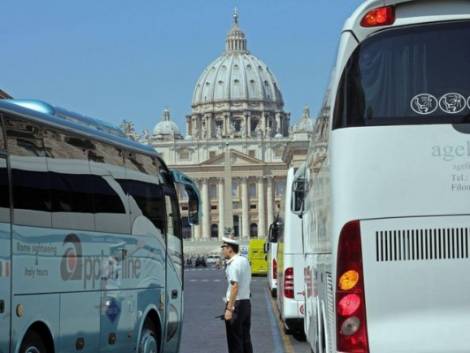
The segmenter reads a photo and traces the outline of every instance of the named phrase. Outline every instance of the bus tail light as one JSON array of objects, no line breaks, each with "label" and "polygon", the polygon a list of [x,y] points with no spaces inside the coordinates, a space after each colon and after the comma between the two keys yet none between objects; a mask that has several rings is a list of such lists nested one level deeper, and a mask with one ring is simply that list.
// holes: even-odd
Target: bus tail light
[{"label": "bus tail light", "polygon": [[292,299],[294,298],[294,271],[292,267],[290,267],[285,270],[284,277],[284,297]]},{"label": "bus tail light", "polygon": [[337,262],[337,273],[336,300],[337,350],[346,353],[369,353],[367,329],[365,299],[363,273],[361,239],[360,225],[359,221],[351,221],[345,225],[341,231],[339,240]]},{"label": "bus tail light", "polygon": [[277,279],[277,263],[276,259],[273,259],[272,264],[273,279]]},{"label": "bus tail light", "polygon": [[375,8],[366,13],[361,22],[361,27],[374,27],[392,25],[395,21],[395,10],[393,6],[385,6],[383,7]]}]

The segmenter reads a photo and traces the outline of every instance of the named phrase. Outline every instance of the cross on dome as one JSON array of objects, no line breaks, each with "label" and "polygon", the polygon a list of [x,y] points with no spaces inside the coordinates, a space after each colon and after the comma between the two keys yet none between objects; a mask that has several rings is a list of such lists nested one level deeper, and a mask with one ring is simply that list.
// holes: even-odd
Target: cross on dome
[{"label": "cross on dome", "polygon": [[239,15],[238,8],[235,7],[234,10],[233,16],[234,24],[238,24]]},{"label": "cross on dome", "polygon": [[239,24],[239,13],[236,7],[233,14],[233,24],[231,29],[227,36],[226,43],[226,52],[234,52],[247,53],[247,41],[244,32],[240,29]]}]

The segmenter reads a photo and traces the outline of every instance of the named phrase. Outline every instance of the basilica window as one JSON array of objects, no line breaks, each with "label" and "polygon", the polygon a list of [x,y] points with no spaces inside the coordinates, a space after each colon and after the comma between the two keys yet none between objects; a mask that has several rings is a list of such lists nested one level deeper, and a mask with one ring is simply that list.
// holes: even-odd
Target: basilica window
[{"label": "basilica window", "polygon": [[236,181],[232,181],[232,196],[233,198],[237,198],[239,197],[238,192],[238,182]]},{"label": "basilica window", "polygon": [[180,184],[175,184],[176,190],[178,194],[178,198],[180,202],[188,202],[188,195],[186,191],[184,189]]},{"label": "basilica window", "polygon": [[256,155],[256,151],[254,150],[249,150],[249,156],[254,158],[256,157],[255,153]]},{"label": "basilica window", "polygon": [[276,197],[281,197],[284,195],[285,191],[285,180],[280,180],[275,182],[275,191]]},{"label": "basilica window", "polygon": [[210,184],[209,187],[209,196],[211,200],[213,200],[217,199],[217,185],[215,184]]},{"label": "basilica window", "polygon": [[256,196],[256,185],[255,183],[251,183],[250,182],[248,191],[249,195],[249,198],[256,198],[257,194]]},{"label": "basilica window", "polygon": [[216,152],[214,151],[210,151],[209,154],[209,159],[211,159],[215,157],[216,156]]},{"label": "basilica window", "polygon": [[183,150],[179,152],[179,159],[182,160],[189,160],[190,158],[190,154],[188,150]]},{"label": "basilica window", "polygon": [[233,122],[233,127],[235,131],[236,132],[240,132],[241,128],[241,122],[240,120],[236,120],[234,121]]}]

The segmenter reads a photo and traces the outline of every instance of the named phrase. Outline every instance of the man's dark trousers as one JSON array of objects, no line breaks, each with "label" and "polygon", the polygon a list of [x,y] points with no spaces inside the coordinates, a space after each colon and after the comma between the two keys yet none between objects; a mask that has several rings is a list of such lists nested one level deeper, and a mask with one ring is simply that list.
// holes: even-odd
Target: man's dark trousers
[{"label": "man's dark trousers", "polygon": [[240,300],[235,302],[235,307],[231,321],[225,321],[226,327],[228,347],[229,353],[252,353],[253,351],[250,334],[251,322],[251,305],[250,300]]}]

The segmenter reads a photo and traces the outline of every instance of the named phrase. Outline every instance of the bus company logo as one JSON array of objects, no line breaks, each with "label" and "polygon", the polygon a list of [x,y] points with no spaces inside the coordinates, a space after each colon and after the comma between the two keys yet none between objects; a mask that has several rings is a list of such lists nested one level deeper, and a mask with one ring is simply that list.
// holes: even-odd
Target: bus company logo
[{"label": "bus company logo", "polygon": [[468,141],[464,144],[452,145],[435,145],[431,147],[432,149],[431,155],[433,157],[441,159],[446,162],[450,162],[464,158],[470,158],[470,141]]},{"label": "bus company logo", "polygon": [[63,255],[61,263],[61,276],[63,280],[78,280],[82,279],[83,266],[82,261],[82,247],[80,239],[77,235],[72,233],[66,236],[63,243],[68,246]]},{"label": "bus company logo", "polygon": [[430,94],[426,93],[421,93],[412,98],[410,105],[412,110],[416,113],[422,115],[427,115],[431,114],[437,110],[438,106],[438,101],[436,97]]},{"label": "bus company logo", "polygon": [[449,114],[457,114],[463,111],[467,106],[467,102],[464,96],[459,93],[447,93],[442,96],[439,101],[439,106],[442,111]]}]

